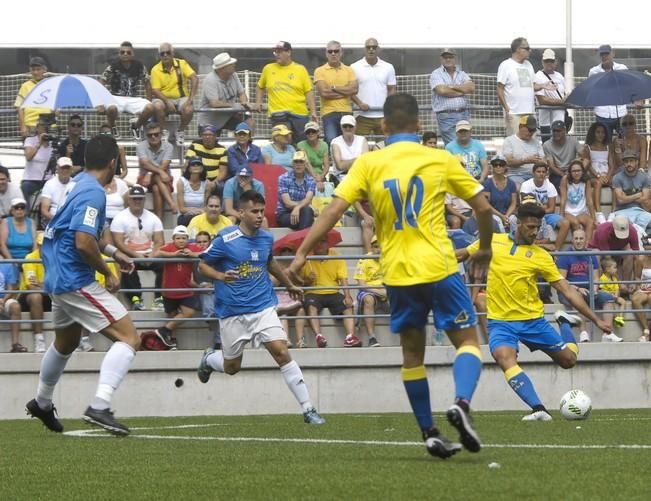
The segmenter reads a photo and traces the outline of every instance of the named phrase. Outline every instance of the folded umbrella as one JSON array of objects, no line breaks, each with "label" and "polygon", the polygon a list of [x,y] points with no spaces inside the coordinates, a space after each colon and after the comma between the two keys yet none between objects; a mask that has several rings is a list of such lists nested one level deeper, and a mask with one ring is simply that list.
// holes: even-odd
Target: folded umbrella
[{"label": "folded umbrella", "polygon": [[[274,255],[278,255],[282,249],[289,249],[295,252],[300,246],[309,232],[310,228],[306,228],[306,229],[295,231],[284,236],[275,242],[273,246],[273,251]],[[328,246],[333,247],[342,242],[342,237],[339,231],[331,229],[327,234]]]}]

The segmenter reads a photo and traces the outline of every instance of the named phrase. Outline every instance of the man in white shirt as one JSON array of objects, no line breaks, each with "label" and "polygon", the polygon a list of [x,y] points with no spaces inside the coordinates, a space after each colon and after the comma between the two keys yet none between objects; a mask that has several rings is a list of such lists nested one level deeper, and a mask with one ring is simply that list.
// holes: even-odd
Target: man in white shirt
[{"label": "man in white shirt", "polygon": [[53,218],[59,208],[64,202],[68,194],[74,186],[75,182],[71,180],[73,161],[68,157],[62,157],[57,160],[56,175],[45,183],[41,193],[40,213],[42,218],[47,221]]},{"label": "man in white shirt", "polygon": [[552,49],[546,49],[543,53],[542,60],[543,68],[535,74],[534,83],[542,85],[552,81],[556,87],[554,90],[548,90],[542,89],[535,92],[535,95],[538,105],[561,107],[554,109],[542,108],[538,110],[538,116],[541,139],[543,143],[551,138],[551,124],[556,121],[564,121],[565,117],[565,111],[564,107],[565,99],[565,83],[563,75],[556,71],[557,63],[555,53]]},{"label": "man in white shirt", "polygon": [[536,165],[547,165],[543,149],[536,134],[537,128],[537,121],[533,115],[522,115],[519,120],[517,132],[504,140],[502,152],[507,161],[507,166],[509,167],[508,176],[514,182],[519,185],[532,177],[532,168]]},{"label": "man in white shirt", "polygon": [[366,136],[372,134],[379,136],[383,135],[381,124],[383,116],[382,108],[388,95],[395,93],[397,88],[395,70],[393,65],[379,58],[379,42],[374,38],[370,38],[365,41],[365,57],[350,65],[357,77],[358,83],[358,93],[351,99],[362,111],[356,116],[357,124],[357,134]]}]

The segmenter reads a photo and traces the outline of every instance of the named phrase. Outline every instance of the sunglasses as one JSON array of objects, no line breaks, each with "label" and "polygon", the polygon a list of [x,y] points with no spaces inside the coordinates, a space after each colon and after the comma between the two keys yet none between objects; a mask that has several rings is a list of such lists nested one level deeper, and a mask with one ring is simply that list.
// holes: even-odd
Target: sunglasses
[{"label": "sunglasses", "polygon": [[317,132],[319,131],[310,129],[305,132],[307,134],[314,134],[319,133]]},{"label": "sunglasses", "polygon": [[364,47],[366,48],[364,49],[371,50],[377,50],[379,46],[375,45],[368,45]]},{"label": "sunglasses", "polygon": [[138,218],[138,228],[141,232],[143,230],[143,226],[141,218]]},{"label": "sunglasses", "polygon": [[71,122],[70,121],[69,126],[74,127],[80,127],[84,124],[81,122]]},{"label": "sunglasses", "polygon": [[161,56],[168,56],[172,55],[172,51],[160,51],[159,54]]},{"label": "sunglasses", "polygon": [[528,51],[529,51],[532,49],[528,46],[522,46],[518,48]]},{"label": "sunglasses", "polygon": [[159,132],[155,132],[157,133],[146,133],[147,137],[151,137],[151,138],[160,136],[161,133]]},{"label": "sunglasses", "polygon": [[12,208],[20,210],[24,210],[26,209],[26,205],[20,204],[21,205],[17,205]]},{"label": "sunglasses", "polygon": [[342,129],[349,128],[354,128],[354,126],[349,124],[344,124],[343,126],[342,124]]},{"label": "sunglasses", "polygon": [[121,50],[119,53],[121,54],[119,55],[132,55],[133,53],[131,51],[125,50],[126,51]]},{"label": "sunglasses", "polygon": [[527,128],[528,131],[532,134],[533,134],[538,130],[535,128]]},{"label": "sunglasses", "polygon": [[502,168],[506,167],[506,164],[501,162],[497,162],[492,164],[494,168],[498,167],[502,167]]},{"label": "sunglasses", "polygon": [[327,52],[329,54],[338,54],[340,53],[340,49],[328,49]]}]

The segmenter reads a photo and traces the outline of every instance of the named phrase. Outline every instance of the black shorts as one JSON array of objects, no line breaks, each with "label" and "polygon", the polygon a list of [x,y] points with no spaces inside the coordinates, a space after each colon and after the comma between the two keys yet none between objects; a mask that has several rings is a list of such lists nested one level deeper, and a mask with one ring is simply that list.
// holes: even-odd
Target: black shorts
[{"label": "black shorts", "polygon": [[[27,301],[27,296],[30,294],[23,293],[18,296],[18,301],[21,307],[21,312],[29,312],[30,310],[29,305]],[[33,293],[38,294],[42,296],[43,310],[45,312],[51,312],[51,300],[49,294],[39,293]]]},{"label": "black shorts", "polygon": [[179,312],[181,305],[199,312],[201,308],[199,298],[195,295],[189,297],[183,298],[171,298],[163,297],[164,309],[165,313],[169,314]]},{"label": "black shorts", "polygon": [[306,294],[304,302],[306,309],[309,305],[316,307],[319,313],[326,307],[332,315],[342,315],[348,307],[344,303],[344,295],[340,293],[333,293],[331,294]]}]

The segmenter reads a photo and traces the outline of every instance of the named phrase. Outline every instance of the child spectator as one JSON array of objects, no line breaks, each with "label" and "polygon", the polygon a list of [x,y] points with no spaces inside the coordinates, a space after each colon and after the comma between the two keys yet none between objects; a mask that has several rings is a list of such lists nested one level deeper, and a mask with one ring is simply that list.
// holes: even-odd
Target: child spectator
[{"label": "child spectator", "polygon": [[602,224],[606,220],[601,208],[601,189],[604,187],[610,187],[614,171],[614,160],[612,150],[609,149],[608,138],[608,133],[604,124],[595,121],[590,127],[586,135],[584,148],[580,154],[582,160],[592,178],[592,182],[594,195],[594,205],[596,213],[596,224]]},{"label": "child spectator", "polygon": [[582,162],[578,159],[572,161],[569,165],[566,175],[562,178],[560,186],[560,215],[568,220],[573,232],[582,226],[585,232],[588,243],[591,239],[595,223],[595,213],[593,203],[592,187],[588,180],[586,172]]},{"label": "child spectator", "polygon": [[[278,302],[276,310],[278,315],[291,316],[305,316],[306,313],[301,302],[293,299],[285,289],[275,291]],[[295,325],[296,339],[296,348],[305,348],[304,333],[305,319],[297,317],[294,321]],[[285,331],[288,335],[288,347],[293,347],[289,338],[289,320],[286,318],[280,318]],[[286,248],[280,249],[280,256],[294,256],[292,249]],[[278,262],[283,269],[288,268],[292,260],[278,260]],[[280,284],[274,276],[271,277],[274,287],[278,287]]]},{"label": "child spectator", "polygon": [[[385,313],[388,313],[388,299],[386,290],[383,284],[383,276],[378,257],[371,259],[359,259],[354,277],[363,288],[359,290],[357,297],[358,312],[364,315],[364,322],[367,332],[369,338],[368,342],[370,347],[379,347],[380,345],[374,332],[375,320],[371,315],[375,315],[377,306],[382,308]],[[371,251],[368,255],[379,255],[381,250],[376,236],[371,239]]]},{"label": "child spectator", "polygon": [[614,316],[613,323],[617,326],[622,328],[625,324],[623,310],[626,305],[626,301],[621,297],[619,292],[617,262],[612,258],[608,256],[602,258],[600,265],[601,265],[602,273],[599,279],[601,283],[599,289],[609,294],[614,297],[619,311],[620,312]]},{"label": "child spectator", "polygon": [[438,147],[438,138],[436,132],[431,131],[427,131],[423,133],[422,138],[422,145],[432,148],[437,149]]},{"label": "child spectator", "polygon": [[[212,280],[201,273],[198,268],[198,263],[195,263],[193,270],[193,286],[203,290],[197,292],[201,307],[201,315],[206,318],[215,317],[215,305],[214,285]],[[216,318],[213,320],[207,320],[208,328],[213,334],[213,349],[217,350],[221,350],[221,339],[219,327],[219,323]],[[195,238],[195,243],[204,251],[208,249],[212,240],[210,234],[205,231],[199,231]]]}]

